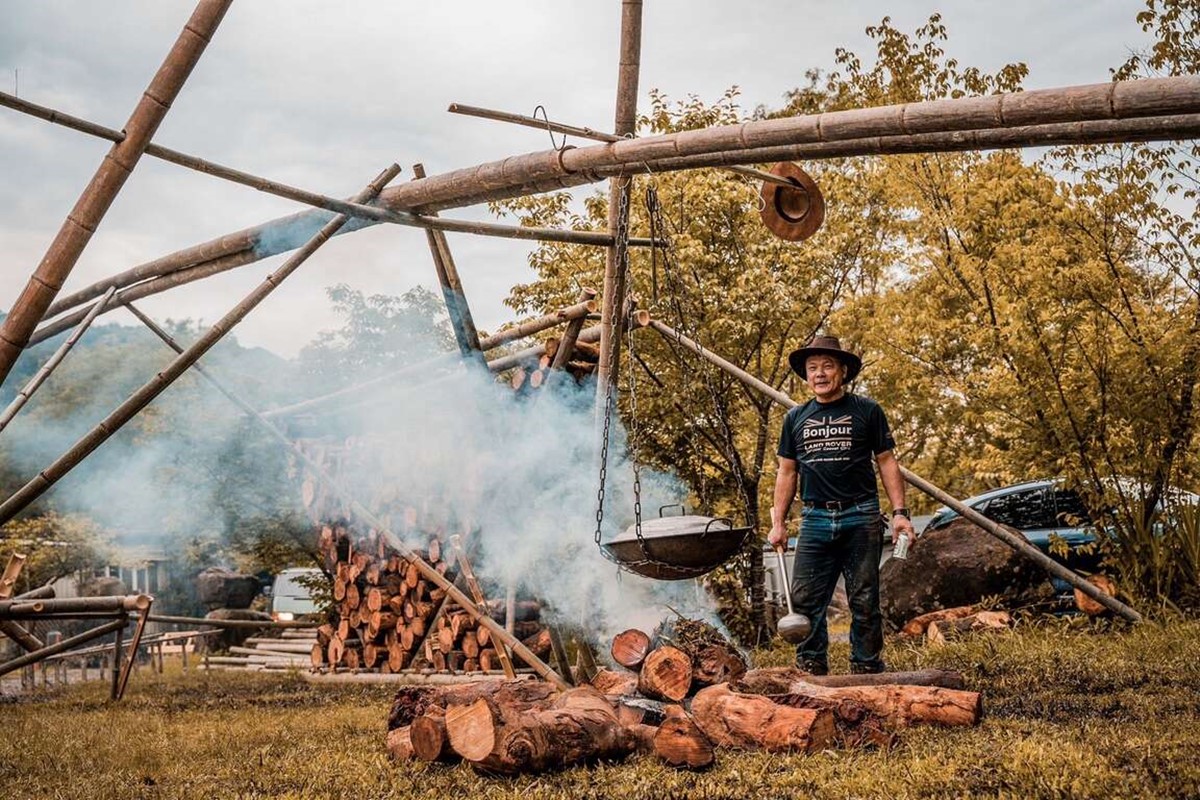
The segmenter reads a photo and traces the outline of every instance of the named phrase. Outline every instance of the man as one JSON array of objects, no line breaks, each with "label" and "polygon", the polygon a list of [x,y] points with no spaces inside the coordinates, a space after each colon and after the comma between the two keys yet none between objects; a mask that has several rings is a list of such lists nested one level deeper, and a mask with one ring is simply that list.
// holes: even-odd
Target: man
[{"label": "man", "polygon": [[845,387],[862,369],[861,357],[842,349],[836,336],[818,335],[806,346],[789,354],[789,364],[810,386],[815,398],[787,412],[778,449],[779,460],[769,541],[775,548],[786,546],[785,521],[802,476],[802,515],[790,589],[795,610],[812,620],[812,634],[797,647],[797,665],[814,675],[828,673],[826,612],[840,574],[844,575],[851,614],[851,673],[884,672],[882,618],[879,595],[879,568],[882,531],[878,491],[871,459],[877,464],[892,510],[894,536],[906,531],[912,537],[912,523],[904,503],[905,484],[893,452],[894,442],[884,412],[874,400],[845,391]]}]

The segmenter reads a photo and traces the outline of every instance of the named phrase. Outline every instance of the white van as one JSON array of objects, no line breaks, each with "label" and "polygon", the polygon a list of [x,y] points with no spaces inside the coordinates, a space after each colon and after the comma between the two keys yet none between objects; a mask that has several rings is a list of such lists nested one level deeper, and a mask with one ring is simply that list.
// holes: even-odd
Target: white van
[{"label": "white van", "polygon": [[[273,619],[285,621],[292,620],[298,617],[317,613],[321,610],[312,597],[309,588],[304,584],[315,578],[324,576],[319,568],[288,568],[280,572],[276,577],[272,588],[270,610]],[[302,583],[301,578],[305,579]]]}]

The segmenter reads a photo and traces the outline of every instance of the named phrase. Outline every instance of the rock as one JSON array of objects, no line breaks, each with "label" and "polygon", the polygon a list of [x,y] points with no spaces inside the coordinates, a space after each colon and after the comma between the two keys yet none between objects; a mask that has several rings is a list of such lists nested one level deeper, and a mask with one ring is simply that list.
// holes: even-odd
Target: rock
[{"label": "rock", "polygon": [[241,609],[248,608],[260,591],[260,582],[253,576],[236,573],[223,568],[213,567],[200,572],[195,581],[200,602],[208,608]]},{"label": "rock", "polygon": [[[258,635],[264,629],[256,628],[223,629],[219,634],[213,634],[198,638],[199,648],[210,652],[225,651],[234,646],[242,646],[248,638]],[[216,609],[205,615],[205,619],[230,620],[258,620],[270,623],[272,618],[268,613],[243,609]]]},{"label": "rock", "polygon": [[1044,570],[1004,543],[968,521],[959,519],[945,528],[920,536],[911,545],[907,559],[890,559],[884,563],[881,572],[881,604],[886,622],[895,630],[917,616],[942,609],[977,604],[985,597],[996,596],[1003,597],[1008,605],[1024,605],[1049,596],[1053,593]]}]

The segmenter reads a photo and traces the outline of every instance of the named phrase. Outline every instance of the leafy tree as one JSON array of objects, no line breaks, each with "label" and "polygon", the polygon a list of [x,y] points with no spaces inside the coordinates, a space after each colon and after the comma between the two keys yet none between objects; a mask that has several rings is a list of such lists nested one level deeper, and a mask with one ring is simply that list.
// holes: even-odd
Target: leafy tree
[{"label": "leafy tree", "polygon": [[11,555],[21,553],[26,559],[13,593],[20,594],[76,572],[90,570],[106,563],[110,553],[109,534],[85,516],[49,514],[15,520],[5,525],[0,540],[0,570],[7,563]]}]

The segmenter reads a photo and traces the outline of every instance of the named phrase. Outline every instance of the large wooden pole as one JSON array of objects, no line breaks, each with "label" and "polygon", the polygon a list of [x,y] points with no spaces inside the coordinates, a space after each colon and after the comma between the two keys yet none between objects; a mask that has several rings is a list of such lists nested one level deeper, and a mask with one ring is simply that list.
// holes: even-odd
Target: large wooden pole
[{"label": "large wooden pole", "polygon": [[[55,461],[0,506],[0,526],[25,508],[133,418],[223,337],[340,228],[349,219],[344,215],[337,215],[258,287],[198,338],[195,343],[131,396]],[[394,164],[383,172],[356,197],[359,202],[375,198],[382,189],[401,169]]]},{"label": "large wooden pole", "polygon": [[[615,401],[612,395],[618,376],[623,304],[625,295],[628,258],[627,242],[632,178],[625,177],[610,180],[608,215],[608,230],[615,240],[607,252],[602,292],[600,356],[597,374],[595,409],[597,423],[609,413],[609,406]],[[617,136],[632,136],[636,129],[636,113],[640,66],[642,0],[622,0],[619,66],[614,131]]]},{"label": "large wooden pole", "polygon": [[[412,563],[425,578],[446,591],[448,597],[457,603],[481,625],[488,628],[499,641],[506,644],[542,677],[562,688],[566,688],[566,682],[517,639],[509,634],[492,620],[486,610],[482,610],[455,586],[406,544],[323,468],[271,422],[197,363],[193,360],[192,367],[236,405],[253,418],[278,442],[289,449],[315,476],[352,508],[353,512],[369,525],[379,531],[389,545]],[[182,348],[164,331],[146,316],[131,308],[132,312],[170,347],[182,355]],[[162,620],[196,622],[189,618],[157,617]],[[206,625],[211,621],[202,620]]]},{"label": "large wooden pole", "polygon": [[[1047,556],[1022,537],[1017,536],[920,476],[901,466],[901,473],[907,482],[945,505],[1031,560],[1050,574],[1065,581],[1128,621],[1141,623],[1142,617],[1137,611],[1104,592],[1075,572]],[[698,343],[655,319],[649,324],[667,339],[690,350],[750,387],[763,394],[782,407],[789,409],[800,405],[787,395],[706,349]]]},{"label": "large wooden pole", "polygon": [[[453,331],[463,357],[482,361],[480,340],[451,251],[444,232],[426,228],[427,239]],[[418,180],[427,177],[422,163],[413,165],[414,177]]]},{"label": "large wooden pole", "polygon": [[0,414],[0,432],[5,428],[55,369],[59,366],[99,313],[107,306],[116,290],[114,286],[89,309],[74,331],[17,394],[9,405]]},{"label": "large wooden pole", "polygon": [[11,660],[0,665],[0,676],[7,673],[38,662],[47,657],[70,649],[111,632],[122,630],[128,623],[128,617],[123,615],[120,619],[114,620],[75,636],[63,640]]},{"label": "large wooden pole", "polygon": [[[900,105],[767,120],[627,140],[590,147],[529,153],[437,175],[391,188],[383,193],[380,204],[392,210],[439,210],[588,184],[615,175],[797,159],[808,160],[861,156],[1135,141],[1166,141],[1200,137],[1200,76],[1182,76]],[[304,241],[280,232],[314,230],[324,218],[320,212],[305,212],[252,227],[173,253],[101,281],[53,304],[48,313],[55,315],[102,294],[110,285],[126,286],[161,275],[221,263],[221,269],[232,269],[291,249]],[[611,246],[612,236],[597,232],[603,246]],[[630,245],[649,246],[649,239],[631,239]],[[354,230],[374,223],[361,219]],[[69,328],[78,318],[57,329]]]},{"label": "large wooden pole", "polygon": [[63,284],[118,193],[122,188],[218,27],[233,0],[201,0],[127,122],[125,139],[112,147],[60,229],[53,242],[0,328],[0,386],[4,382],[32,333]]}]

